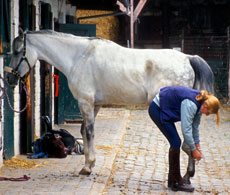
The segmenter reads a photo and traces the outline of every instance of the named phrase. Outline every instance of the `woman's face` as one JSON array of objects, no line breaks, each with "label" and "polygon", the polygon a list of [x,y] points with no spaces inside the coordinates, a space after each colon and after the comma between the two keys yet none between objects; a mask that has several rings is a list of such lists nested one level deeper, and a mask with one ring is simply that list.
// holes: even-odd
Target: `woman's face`
[{"label": "woman's face", "polygon": [[206,115],[207,117],[210,113],[211,114],[210,112],[209,114],[208,107],[205,103],[203,105],[202,103],[201,109],[200,113],[201,111],[201,113]]}]

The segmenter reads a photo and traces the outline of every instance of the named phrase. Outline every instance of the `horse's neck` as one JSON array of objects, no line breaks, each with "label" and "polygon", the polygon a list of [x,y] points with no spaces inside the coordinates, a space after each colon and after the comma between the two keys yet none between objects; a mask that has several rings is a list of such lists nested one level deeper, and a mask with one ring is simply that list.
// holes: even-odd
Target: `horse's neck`
[{"label": "horse's neck", "polygon": [[34,34],[36,35],[31,34],[31,36],[28,36],[28,41],[31,47],[36,50],[38,60],[43,60],[54,66],[59,70],[65,74],[67,77],[71,71],[73,65],[74,59],[71,59],[75,56],[74,53],[78,53],[75,51],[77,50],[79,54],[79,51],[76,45],[74,45],[74,42],[68,41],[64,41],[62,37],[57,37],[49,35],[45,35]]}]

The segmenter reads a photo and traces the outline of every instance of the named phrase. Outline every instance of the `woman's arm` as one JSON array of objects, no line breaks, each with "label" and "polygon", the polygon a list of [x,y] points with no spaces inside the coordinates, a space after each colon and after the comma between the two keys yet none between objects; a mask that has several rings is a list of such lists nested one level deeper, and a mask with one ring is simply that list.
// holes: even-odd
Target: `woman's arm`
[{"label": "woman's arm", "polygon": [[193,135],[194,141],[195,143],[199,143],[200,142],[199,133],[199,127],[201,118],[201,114],[199,113],[197,113],[194,118],[192,126],[193,131]]},{"label": "woman's arm", "polygon": [[[196,118],[197,111],[197,107],[193,101],[186,99],[182,101],[181,106],[181,125],[182,131],[184,138],[185,141],[192,151],[193,157],[193,159],[199,160],[202,158],[202,154],[200,150],[199,137],[199,131],[198,127],[200,123],[200,117]],[[195,130],[194,128],[195,126]]]},{"label": "woman's arm", "polygon": [[192,151],[196,149],[195,143],[193,135],[193,121],[195,116],[197,112],[197,107],[195,103],[188,99],[186,99],[182,101],[181,106],[181,126],[182,132],[184,139],[185,143],[189,146]]}]

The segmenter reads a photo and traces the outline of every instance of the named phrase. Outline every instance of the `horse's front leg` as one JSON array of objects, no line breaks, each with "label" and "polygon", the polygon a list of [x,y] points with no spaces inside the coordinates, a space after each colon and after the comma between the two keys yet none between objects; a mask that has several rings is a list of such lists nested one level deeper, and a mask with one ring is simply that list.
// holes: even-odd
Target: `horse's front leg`
[{"label": "horse's front leg", "polygon": [[195,161],[192,156],[192,152],[188,145],[184,142],[183,141],[182,149],[188,156],[188,162],[187,171],[183,178],[185,183],[187,184],[191,184],[190,177],[193,177],[195,174]]},{"label": "horse's front leg", "polygon": [[80,174],[85,175],[90,175],[92,171],[92,169],[95,165],[95,161],[96,161],[95,157],[94,146],[94,124],[87,126],[84,121],[81,128],[81,133],[83,138],[84,144],[85,164],[85,165],[80,172]]},{"label": "horse's front leg", "polygon": [[95,165],[95,161],[96,161],[95,157],[94,146],[94,106],[86,102],[82,103],[79,102],[79,107],[81,111],[82,116],[84,121],[81,127],[81,133],[83,138],[84,144],[85,163],[85,165],[80,172],[80,174],[85,175],[90,175],[92,171],[92,169]]}]

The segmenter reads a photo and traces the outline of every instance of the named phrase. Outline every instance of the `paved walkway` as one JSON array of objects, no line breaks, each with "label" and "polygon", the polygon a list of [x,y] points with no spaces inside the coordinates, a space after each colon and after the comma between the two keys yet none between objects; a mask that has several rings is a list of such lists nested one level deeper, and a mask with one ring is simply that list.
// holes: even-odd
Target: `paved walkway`
[{"label": "paved walkway", "polygon": [[[27,194],[46,194],[50,195],[55,194],[76,194],[85,195],[90,194],[94,195],[101,194],[109,195],[130,194],[186,194],[181,192],[173,192],[167,189],[168,157],[168,144],[163,136],[149,118],[146,110],[129,110],[121,108],[105,108],[101,109],[96,119],[95,130],[96,165],[93,170],[93,173],[89,176],[83,176],[78,174],[84,163],[84,156],[80,155],[70,155],[64,159],[49,159],[25,160],[25,162],[33,162],[36,164],[33,169],[4,167],[0,171],[0,176],[9,177],[22,177],[24,174],[32,178],[28,181],[20,182],[4,181],[0,181],[0,194],[6,195]],[[191,180],[195,190],[194,194],[230,194],[230,112],[225,109],[221,111],[222,119],[221,124],[219,129],[217,129],[213,120],[213,116],[203,117],[200,129],[201,139],[201,145],[204,155],[204,159],[196,166],[196,174]],[[67,129],[76,137],[80,137],[80,124],[72,125],[68,124],[57,127]],[[181,171],[184,175],[187,165],[187,157],[182,151],[181,162]],[[26,156],[20,155],[16,159],[26,159]]]}]

